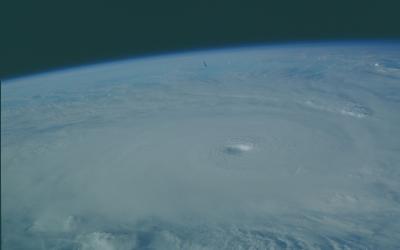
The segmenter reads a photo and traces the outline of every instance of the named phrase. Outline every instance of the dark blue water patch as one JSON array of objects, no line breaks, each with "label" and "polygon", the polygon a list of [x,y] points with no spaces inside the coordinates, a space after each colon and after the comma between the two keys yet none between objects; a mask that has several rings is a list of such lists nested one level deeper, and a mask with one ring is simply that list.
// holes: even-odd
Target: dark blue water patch
[{"label": "dark blue water patch", "polygon": [[385,68],[389,69],[393,69],[400,70],[400,59],[383,59],[378,62],[378,64]]}]

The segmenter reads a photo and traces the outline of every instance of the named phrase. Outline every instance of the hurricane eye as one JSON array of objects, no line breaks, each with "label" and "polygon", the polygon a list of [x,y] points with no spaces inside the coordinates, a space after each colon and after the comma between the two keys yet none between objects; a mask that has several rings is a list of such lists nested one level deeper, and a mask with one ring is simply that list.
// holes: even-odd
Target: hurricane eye
[{"label": "hurricane eye", "polygon": [[254,146],[251,144],[230,144],[225,146],[223,151],[225,154],[232,155],[240,155],[242,154],[250,151],[253,150]]}]

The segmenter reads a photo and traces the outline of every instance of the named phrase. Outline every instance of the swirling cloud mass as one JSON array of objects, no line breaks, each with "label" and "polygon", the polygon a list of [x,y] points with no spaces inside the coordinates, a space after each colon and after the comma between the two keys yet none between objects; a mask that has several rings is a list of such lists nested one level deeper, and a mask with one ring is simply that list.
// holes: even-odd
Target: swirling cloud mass
[{"label": "swirling cloud mass", "polygon": [[5,249],[399,249],[400,233],[400,179],[400,45],[385,43],[355,43],[351,44],[318,44],[257,47],[187,53],[101,64],[6,81],[1,84],[1,149],[2,244]]}]

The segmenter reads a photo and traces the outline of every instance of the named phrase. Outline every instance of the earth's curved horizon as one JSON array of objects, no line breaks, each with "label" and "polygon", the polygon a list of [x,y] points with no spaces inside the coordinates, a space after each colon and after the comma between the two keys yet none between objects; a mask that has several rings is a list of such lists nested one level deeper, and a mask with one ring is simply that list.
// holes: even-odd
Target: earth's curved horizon
[{"label": "earth's curved horizon", "polygon": [[400,42],[346,42],[289,44],[245,47],[177,53],[71,68],[7,80],[1,83],[1,150],[2,248],[7,249],[400,249],[400,231],[400,145]]}]

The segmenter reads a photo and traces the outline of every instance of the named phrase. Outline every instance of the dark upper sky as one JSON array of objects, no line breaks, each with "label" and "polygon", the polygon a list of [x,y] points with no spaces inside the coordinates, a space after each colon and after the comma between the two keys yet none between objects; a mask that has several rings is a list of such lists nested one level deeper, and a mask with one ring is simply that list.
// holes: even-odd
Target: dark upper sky
[{"label": "dark upper sky", "polygon": [[1,77],[5,78],[82,64],[170,51],[237,45],[250,43],[281,42],[304,40],[354,39],[374,38],[383,39],[400,38],[400,1],[394,0],[359,1],[355,0],[302,0],[226,1],[216,0],[178,1],[170,0],[156,1],[152,0],[110,1],[64,1],[50,0],[38,1],[16,0],[3,0],[0,7],[1,45]]}]

